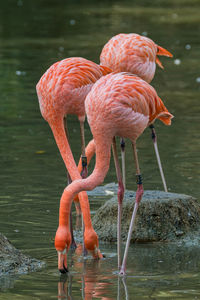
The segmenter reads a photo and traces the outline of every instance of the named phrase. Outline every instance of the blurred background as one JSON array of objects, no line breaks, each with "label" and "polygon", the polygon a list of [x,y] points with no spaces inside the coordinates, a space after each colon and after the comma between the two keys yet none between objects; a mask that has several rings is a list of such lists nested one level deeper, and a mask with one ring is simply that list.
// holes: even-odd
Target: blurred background
[{"label": "blurred background", "polygon": [[[0,229],[13,243],[17,247],[37,258],[46,260],[49,268],[30,277],[25,276],[17,280],[12,290],[5,289],[3,299],[14,299],[18,293],[22,299],[47,299],[54,298],[58,275],[56,269],[56,255],[52,241],[57,227],[59,200],[66,183],[66,170],[48,125],[41,117],[35,87],[40,78],[51,64],[67,57],[80,56],[99,63],[99,56],[104,45],[111,37],[119,33],[137,33],[151,38],[159,45],[167,49],[174,55],[173,59],[161,57],[165,70],[157,69],[155,77],[152,83],[168,109],[174,116],[171,127],[167,127],[156,120],[159,149],[169,191],[188,194],[198,198],[200,191],[200,167],[199,155],[200,149],[199,134],[200,130],[199,115],[200,70],[199,65],[200,41],[199,37],[200,27],[200,0],[138,0],[134,1],[56,0],[9,0],[1,2],[0,13],[0,105],[1,167],[0,180],[1,184],[0,197]],[[155,157],[149,129],[138,139],[138,151],[145,189],[163,189]],[[77,162],[80,154],[80,143],[79,124],[76,117],[69,116],[68,121],[71,147]],[[135,172],[130,144],[127,140],[127,188],[135,191]],[[94,192],[90,197],[92,213],[107,199],[96,197]],[[111,167],[104,183],[116,181],[115,170],[111,160]],[[112,299],[117,299],[114,290],[117,285],[117,280],[108,295]],[[89,127],[86,123],[86,142],[92,138]],[[103,273],[108,272],[109,264],[103,267]],[[115,247],[105,251],[116,253]],[[74,292],[80,295],[80,288],[76,287]],[[138,282],[138,295],[143,299],[139,289],[140,285]],[[90,173],[94,165],[94,159],[90,167]],[[80,278],[74,281],[77,287]],[[46,278],[47,269],[51,277]],[[160,299],[158,294],[156,299]]]}]

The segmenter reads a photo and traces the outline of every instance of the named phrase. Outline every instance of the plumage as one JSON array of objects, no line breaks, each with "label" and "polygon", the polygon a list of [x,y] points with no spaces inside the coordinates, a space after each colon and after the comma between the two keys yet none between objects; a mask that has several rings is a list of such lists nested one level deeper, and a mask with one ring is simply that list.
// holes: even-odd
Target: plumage
[{"label": "plumage", "polygon": [[[68,236],[61,235],[60,232],[64,227],[69,233],[69,213],[73,197],[81,191],[85,191],[93,189],[98,185],[102,183],[109,169],[111,146],[114,136],[121,136],[129,138],[134,143],[148,125],[158,118],[167,125],[170,125],[172,116],[164,105],[154,89],[146,82],[140,78],[131,74],[123,73],[115,74],[111,73],[99,79],[93,86],[86,98],[85,103],[86,112],[88,120],[93,136],[96,149],[96,161],[95,168],[91,175],[87,178],[73,181],[64,191],[60,203],[59,225],[55,239],[55,245],[65,242],[65,247],[68,249],[70,241]],[[141,187],[136,194],[136,203],[138,194],[141,199],[142,193]],[[60,251],[66,249],[63,247]]]},{"label": "plumage", "polygon": [[[84,101],[93,84],[101,77],[106,74],[111,72],[108,67],[100,66],[90,61],[80,57],[76,57],[72,58],[68,58],[55,63],[46,71],[39,81],[36,87],[41,112],[43,117],[49,124],[51,128],[58,147],[66,167],[72,180],[80,179],[81,177],[74,160],[66,134],[64,119],[68,114],[76,114],[82,126],[85,119],[85,110]],[[96,233],[92,227],[89,204],[88,200],[87,193],[83,192],[79,196],[80,203],[83,216],[85,219],[85,231],[86,235],[85,242],[86,248],[94,252],[94,256],[101,256],[100,252],[97,253],[96,249],[98,246],[98,238]],[[65,255],[59,251],[59,264],[61,270],[65,264]],[[62,227],[60,231],[60,235],[68,238],[68,243],[72,239],[66,233],[66,228]],[[65,246],[66,240],[65,240],[60,243],[56,243],[58,251],[63,248],[63,242]],[[90,248],[90,239],[92,239],[95,248]]]},{"label": "plumage", "polygon": [[129,72],[133,74],[137,75],[149,83],[151,82],[154,76],[156,68],[156,62],[162,69],[163,67],[157,55],[164,55],[169,57],[173,57],[171,53],[165,49],[157,45],[154,41],[149,38],[142,36],[138,34],[132,33],[127,34],[121,33],[111,38],[105,45],[102,50],[100,57],[100,62],[101,64],[110,68],[114,71],[119,72]]},{"label": "plumage", "polygon": [[51,120],[63,118],[68,114],[72,114],[77,115],[78,118],[81,119],[85,118],[85,111],[84,104],[85,98],[94,83],[102,76],[110,72],[109,68],[102,66],[100,66],[93,62],[80,57],[71,57],[73,58],[68,58],[55,63],[47,70],[41,78],[36,87],[39,100],[40,108],[42,114],[44,118],[47,122],[51,122]]}]

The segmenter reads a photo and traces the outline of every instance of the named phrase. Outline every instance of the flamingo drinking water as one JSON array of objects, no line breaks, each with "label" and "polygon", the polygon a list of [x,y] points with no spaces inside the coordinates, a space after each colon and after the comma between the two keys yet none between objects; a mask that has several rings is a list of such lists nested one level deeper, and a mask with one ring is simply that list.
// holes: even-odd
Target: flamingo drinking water
[{"label": "flamingo drinking water", "polygon": [[[96,162],[95,167],[91,175],[85,179],[74,180],[64,191],[60,201],[59,220],[59,226],[56,233],[55,240],[55,248],[57,249],[59,262],[58,267],[62,266],[64,272],[67,268],[67,252],[71,242],[71,238],[69,222],[69,216],[73,197],[79,192],[93,189],[98,185],[102,183],[109,169],[111,145],[115,145],[115,136],[129,138],[132,142],[136,167],[137,184],[138,186],[136,194],[135,205],[128,235],[126,247],[123,261],[121,266],[121,259],[118,259],[118,267],[120,267],[120,274],[125,274],[127,255],[137,209],[143,193],[143,188],[136,148],[136,140],[142,133],[146,127],[153,123],[156,119],[160,119],[165,125],[170,125],[172,116],[168,111],[154,89],[146,82],[140,78],[127,73],[122,73],[114,74],[112,73],[103,77],[96,82],[87,96],[85,102],[85,106],[89,124],[93,135],[96,149]],[[123,198],[123,188],[120,192],[122,197],[118,197],[118,206],[121,207],[121,202]],[[91,240],[92,244],[90,246],[94,249],[96,244],[96,240]],[[118,240],[118,257],[120,254],[120,240]],[[120,231],[120,217],[118,223],[118,231]],[[87,223],[87,216],[85,215],[83,220]],[[115,154],[115,147],[113,147]]]},{"label": "flamingo drinking water", "polygon": [[[51,128],[62,157],[66,167],[72,180],[79,179],[81,178],[72,154],[68,141],[66,124],[64,124],[65,119],[68,114],[76,114],[80,122],[82,147],[82,156],[85,160],[84,122],[85,118],[85,110],[84,101],[93,84],[102,76],[111,72],[108,67],[100,66],[90,61],[80,57],[74,57],[65,59],[54,64],[46,71],[39,81],[36,87],[41,111],[43,117],[49,124]],[[85,247],[92,251],[94,257],[102,257],[98,249],[98,239],[91,222],[89,204],[87,194],[84,192],[79,195],[79,197],[81,208],[85,221]],[[91,238],[93,245],[94,248],[91,247]]]}]

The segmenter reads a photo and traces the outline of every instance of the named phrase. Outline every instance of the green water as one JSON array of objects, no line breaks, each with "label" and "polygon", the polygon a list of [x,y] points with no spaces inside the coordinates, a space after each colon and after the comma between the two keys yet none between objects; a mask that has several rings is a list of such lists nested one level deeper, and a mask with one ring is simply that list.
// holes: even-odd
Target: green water
[{"label": "green water", "polygon": [[[174,54],[174,59],[161,58],[165,71],[158,69],[152,84],[174,117],[171,127],[166,127],[157,120],[156,125],[158,136],[159,147],[169,190],[198,197],[200,192],[199,154],[200,150],[199,135],[200,130],[199,117],[200,112],[199,105],[200,79],[199,60],[200,4],[199,0],[114,1],[8,0],[1,3],[0,14],[0,103],[1,169],[0,180],[1,184],[0,195],[0,231],[6,235],[17,248],[32,256],[45,261],[48,267],[38,272],[14,278],[5,278],[1,280],[2,289],[0,299],[56,299],[61,292],[64,299],[200,299],[199,247],[179,247],[175,245],[132,245],[130,250],[126,282],[119,279],[116,272],[117,261],[116,245],[100,245],[101,250],[106,254],[106,258],[99,262],[95,262],[90,258],[84,260],[74,254],[69,254],[70,275],[60,279],[57,269],[57,255],[52,242],[58,223],[59,200],[66,183],[66,171],[47,123],[41,117],[35,90],[36,83],[49,66],[56,61],[71,56],[81,56],[99,63],[100,50],[110,37],[121,32],[134,32],[147,35]],[[144,189],[163,189],[157,166],[148,128],[138,142],[139,157],[144,180]],[[73,152],[77,161],[80,153],[79,125],[75,117],[69,117],[70,140]],[[126,159],[127,165],[127,187],[135,190],[135,180],[131,149],[128,142]],[[105,201],[105,197],[96,197],[94,192],[90,197],[92,213]],[[115,171],[112,163],[105,182],[115,181]],[[92,137],[86,124],[86,138],[88,142]],[[90,168],[92,170],[94,161]]]}]

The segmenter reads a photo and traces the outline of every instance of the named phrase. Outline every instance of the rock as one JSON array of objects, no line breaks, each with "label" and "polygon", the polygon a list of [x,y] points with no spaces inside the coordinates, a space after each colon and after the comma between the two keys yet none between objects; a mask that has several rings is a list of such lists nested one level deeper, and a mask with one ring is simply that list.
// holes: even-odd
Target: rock
[{"label": "rock", "polygon": [[14,247],[4,235],[0,233],[0,277],[4,275],[13,275],[22,274],[38,270],[39,269],[44,266],[44,262],[42,262],[36,259],[29,257],[25,255],[19,250]]},{"label": "rock", "polygon": [[[160,191],[145,191],[137,213],[136,221],[132,236],[131,242],[174,241],[186,237],[188,234],[200,229],[200,206],[196,199],[188,195],[173,193],[167,193]],[[117,240],[117,196],[115,195],[101,207],[97,211],[93,219],[93,225],[98,234],[100,240],[112,242]],[[122,225],[122,241],[126,240],[135,200],[135,192],[130,191],[126,191],[123,204]],[[105,190],[116,191],[116,186],[105,186]]]}]

